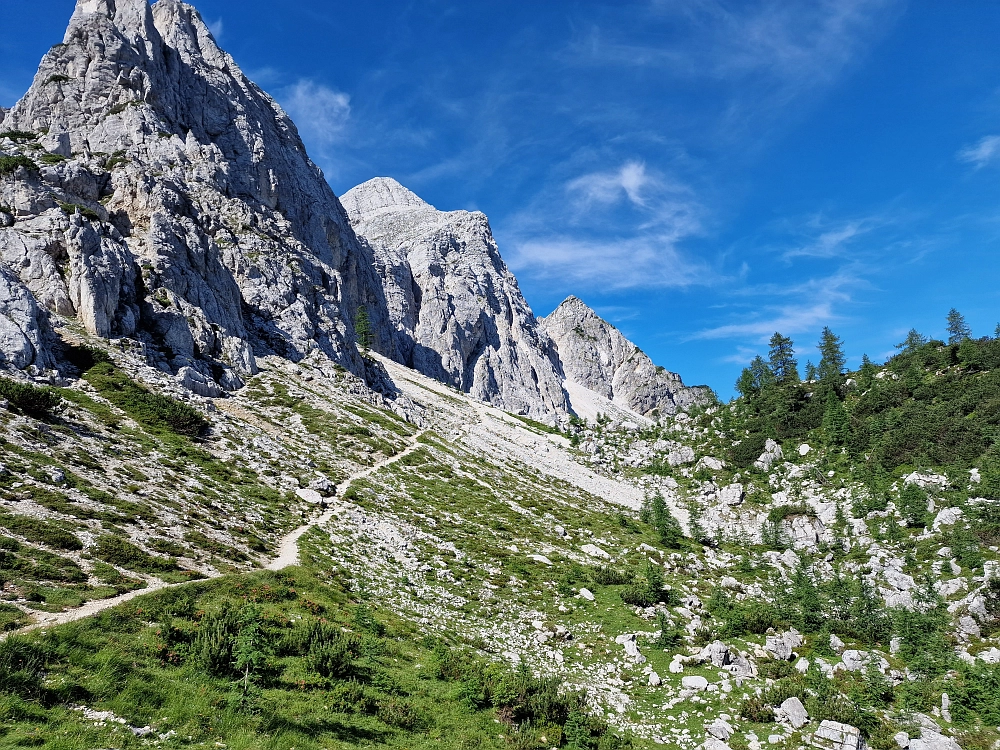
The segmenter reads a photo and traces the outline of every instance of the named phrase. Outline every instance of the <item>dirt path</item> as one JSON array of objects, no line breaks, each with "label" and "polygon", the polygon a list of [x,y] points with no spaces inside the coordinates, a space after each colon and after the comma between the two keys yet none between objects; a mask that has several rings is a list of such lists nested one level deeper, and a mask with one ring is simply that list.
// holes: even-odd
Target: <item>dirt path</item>
[{"label": "dirt path", "polygon": [[[89,601],[79,607],[56,613],[46,613],[29,610],[36,621],[26,626],[8,633],[0,633],[0,641],[11,635],[21,634],[41,628],[65,624],[92,616],[142,595],[165,589],[184,586],[210,579],[217,576],[179,583],[169,584],[152,577],[146,579],[147,587],[106,599]],[[311,528],[328,523],[333,517],[335,510],[330,508],[289,533],[280,540],[277,555],[263,567],[268,570],[280,570],[298,563],[298,539]],[[350,476],[336,487],[335,497],[342,497],[354,481],[364,478],[412,453],[420,447],[418,439],[426,430],[422,430],[414,435],[412,443],[402,451]]]},{"label": "dirt path", "polygon": [[[331,521],[335,513],[335,508],[330,508],[303,525],[297,528],[284,537],[280,542],[277,556],[265,568],[269,570],[280,570],[298,563],[298,541],[303,534],[313,527],[323,525]],[[338,498],[343,497],[352,483],[357,480],[365,478],[378,470],[394,463],[415,451],[421,446],[417,439],[426,431],[422,430],[415,435],[411,444],[406,449],[367,468],[353,475],[337,485],[334,497]]]}]

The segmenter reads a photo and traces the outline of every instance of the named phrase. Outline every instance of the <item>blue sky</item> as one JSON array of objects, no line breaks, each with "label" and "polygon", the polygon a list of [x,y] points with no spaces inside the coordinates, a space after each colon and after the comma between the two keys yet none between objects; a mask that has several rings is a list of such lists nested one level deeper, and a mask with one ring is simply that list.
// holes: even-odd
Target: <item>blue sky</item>
[{"label": "blue sky", "polygon": [[[639,2],[342,2],[202,0],[197,5],[239,65],[288,109],[337,194],[375,175],[391,175],[441,209],[474,208],[489,214],[501,250],[537,315],[545,314],[574,293],[616,324],[657,362],[728,397],[740,369],[777,329],[794,339],[802,362],[816,356],[815,345],[825,324],[844,338],[852,366],[867,352],[876,361],[888,355],[910,327],[941,337],[950,306],[964,312],[976,335],[992,334],[1000,315],[1000,3],[985,0],[952,3],[887,0],[786,1],[646,0]],[[0,104],[10,106],[28,86],[39,58],[61,36],[73,6],[72,0],[10,0],[0,34]]]}]

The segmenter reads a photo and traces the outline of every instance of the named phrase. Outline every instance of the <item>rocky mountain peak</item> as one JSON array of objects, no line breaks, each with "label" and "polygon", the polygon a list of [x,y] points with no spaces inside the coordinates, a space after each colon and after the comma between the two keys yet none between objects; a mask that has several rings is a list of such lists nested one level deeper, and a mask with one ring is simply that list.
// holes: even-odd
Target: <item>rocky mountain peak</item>
[{"label": "rocky mountain peak", "polygon": [[353,188],[341,198],[344,207],[353,223],[361,221],[375,213],[386,210],[395,211],[407,207],[429,209],[433,207],[394,179],[386,177],[378,177],[369,180]]},{"label": "rocky mountain peak", "polygon": [[255,354],[274,353],[296,360],[316,352],[360,373],[364,369],[353,342],[354,311],[365,304],[377,334],[376,349],[392,354],[381,286],[365,248],[358,244],[343,209],[317,167],[310,160],[291,119],[219,48],[196,9],[176,0],[79,0],[63,41],[44,55],[30,90],[4,118],[4,130],[34,134],[34,141],[0,140],[0,152],[33,160],[36,168],[0,178],[0,205],[12,207],[14,222],[0,231],[0,257],[41,304],[60,315],[80,319],[90,333],[108,337],[135,337],[144,344],[150,363],[178,374],[186,385],[208,394],[239,386],[244,376],[256,372]]},{"label": "rocky mountain peak", "polygon": [[616,328],[602,319],[592,308],[575,296],[569,296],[548,316],[539,320],[540,325],[555,343],[563,370],[568,380],[600,395],[616,405],[645,416],[670,415],[687,406],[704,401],[710,393],[706,387],[685,387],[679,375],[657,366]]},{"label": "rocky mountain peak", "polygon": [[534,316],[500,254],[486,217],[478,212],[437,210],[392,179],[377,178],[352,189],[342,199],[357,235],[370,247],[384,288],[399,361],[431,377],[450,384],[496,406],[549,422],[568,411],[568,400],[561,384],[562,372],[550,340],[539,330]]}]

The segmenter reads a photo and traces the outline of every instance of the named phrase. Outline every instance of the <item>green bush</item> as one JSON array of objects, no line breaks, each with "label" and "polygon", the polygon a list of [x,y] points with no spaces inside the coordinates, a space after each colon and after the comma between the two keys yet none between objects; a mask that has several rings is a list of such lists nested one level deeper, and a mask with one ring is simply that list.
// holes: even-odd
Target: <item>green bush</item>
[{"label": "green bush", "polygon": [[623,571],[608,565],[595,566],[589,574],[593,582],[598,585],[623,585],[629,583],[634,576],[630,571]]},{"label": "green bush", "polygon": [[0,156],[0,175],[10,175],[15,173],[19,167],[24,167],[30,171],[37,172],[38,168],[34,161],[22,155],[14,156]]},{"label": "green bush", "polygon": [[307,665],[315,672],[328,679],[344,679],[358,674],[359,668],[356,662],[360,649],[360,642],[357,636],[343,632],[337,627],[329,623],[317,621],[314,625],[308,639]]},{"label": "green bush", "polygon": [[98,362],[85,373],[84,378],[102,395],[136,421],[153,431],[168,431],[188,437],[197,437],[210,425],[199,411],[172,398],[151,392],[135,382],[109,362]]},{"label": "green bush", "polygon": [[51,390],[8,378],[0,377],[0,398],[6,399],[16,410],[26,415],[38,418],[50,416],[52,411],[60,404],[61,398]]},{"label": "green bush", "polygon": [[[85,218],[91,221],[100,221],[100,217],[98,213],[91,209],[81,204],[65,203],[59,203],[60,207],[63,212],[69,216],[71,216],[78,212]],[[42,161],[50,164],[57,163],[65,158],[61,158],[56,161],[47,160],[43,155]],[[48,156],[55,156],[53,155],[45,155]]]},{"label": "green bush", "polygon": [[8,131],[0,132],[0,139],[5,138],[12,140],[16,142],[33,141],[39,138],[37,134],[29,131],[9,130]]}]

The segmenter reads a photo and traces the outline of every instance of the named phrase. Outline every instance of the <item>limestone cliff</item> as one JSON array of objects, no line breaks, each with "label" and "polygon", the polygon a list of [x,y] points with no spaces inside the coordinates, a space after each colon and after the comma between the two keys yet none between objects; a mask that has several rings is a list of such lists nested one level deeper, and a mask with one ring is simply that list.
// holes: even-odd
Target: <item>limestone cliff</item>
[{"label": "limestone cliff", "polygon": [[[66,317],[77,317],[89,332],[106,337],[129,336],[145,342],[149,360],[205,393],[235,387],[256,370],[255,354],[276,353],[296,361],[315,349],[358,373],[362,371],[351,322],[359,305],[367,306],[376,332],[388,329],[380,282],[365,248],[357,242],[338,200],[308,156],[293,123],[272,99],[259,89],[217,45],[196,10],[175,0],[79,0],[64,39],[45,54],[28,94],[2,117],[0,155],[8,158],[0,176],[0,219],[0,257],[45,308]],[[391,355],[389,338],[375,344]]]},{"label": "limestone cliff", "polygon": [[711,392],[704,386],[686,387],[677,374],[656,366],[643,352],[614,327],[599,317],[590,307],[574,296],[570,296],[548,316],[538,321],[556,344],[563,369],[568,379],[605,397],[615,404],[645,416],[672,414],[686,407],[706,400]]},{"label": "limestone cliff", "polygon": [[501,257],[485,215],[478,212],[437,210],[394,180],[377,177],[349,191],[341,198],[356,232],[370,247],[384,287],[398,361],[496,406],[547,421],[568,410],[567,397],[561,385],[563,376],[552,342],[538,327],[536,319]]}]

